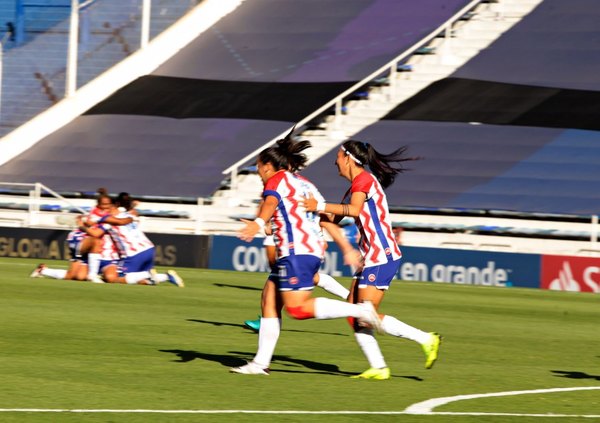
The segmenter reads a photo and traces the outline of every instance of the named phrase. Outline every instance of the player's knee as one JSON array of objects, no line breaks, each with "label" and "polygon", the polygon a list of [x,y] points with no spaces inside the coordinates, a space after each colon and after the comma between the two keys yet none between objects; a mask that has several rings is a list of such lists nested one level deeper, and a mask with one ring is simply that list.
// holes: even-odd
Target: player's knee
[{"label": "player's knee", "polygon": [[287,312],[292,318],[300,320],[309,319],[314,317],[313,313],[310,313],[305,311],[302,306],[298,306],[296,307],[286,307]]}]

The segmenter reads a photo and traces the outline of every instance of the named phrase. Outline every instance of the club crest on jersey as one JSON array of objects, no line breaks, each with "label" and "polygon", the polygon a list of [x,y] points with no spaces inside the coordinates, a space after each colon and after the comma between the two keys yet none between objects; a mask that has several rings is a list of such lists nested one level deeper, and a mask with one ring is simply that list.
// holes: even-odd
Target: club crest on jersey
[{"label": "club crest on jersey", "polygon": [[391,253],[389,246],[388,248],[385,248],[385,253],[386,255],[390,255]]},{"label": "club crest on jersey", "polygon": [[298,284],[298,278],[296,277],[292,277],[289,279],[289,283],[292,285],[294,285]]},{"label": "club crest on jersey", "polygon": [[289,249],[292,250],[294,249],[294,244],[295,243],[291,242],[289,244]]},{"label": "club crest on jersey", "polygon": [[370,282],[374,282],[376,278],[375,274],[369,274],[368,279]]}]

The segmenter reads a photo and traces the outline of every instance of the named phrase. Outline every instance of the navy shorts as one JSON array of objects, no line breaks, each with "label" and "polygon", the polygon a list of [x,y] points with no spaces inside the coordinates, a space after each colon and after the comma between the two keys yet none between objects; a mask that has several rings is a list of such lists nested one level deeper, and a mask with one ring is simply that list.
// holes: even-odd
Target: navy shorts
[{"label": "navy shorts", "polygon": [[312,255],[295,255],[282,258],[277,261],[274,269],[277,273],[271,273],[269,279],[276,283],[277,287],[281,291],[312,290],[314,287],[314,276],[319,270],[321,263],[321,259]]},{"label": "navy shorts", "polygon": [[154,258],[155,248],[153,247],[135,255],[126,257],[120,262],[120,272],[124,274],[136,272],[149,271],[154,267]]},{"label": "navy shorts", "polygon": [[383,264],[366,268],[359,272],[356,273],[355,277],[358,281],[358,287],[363,288],[367,286],[374,286],[379,289],[385,290],[389,289],[390,284],[395,277],[400,266],[400,259]]}]

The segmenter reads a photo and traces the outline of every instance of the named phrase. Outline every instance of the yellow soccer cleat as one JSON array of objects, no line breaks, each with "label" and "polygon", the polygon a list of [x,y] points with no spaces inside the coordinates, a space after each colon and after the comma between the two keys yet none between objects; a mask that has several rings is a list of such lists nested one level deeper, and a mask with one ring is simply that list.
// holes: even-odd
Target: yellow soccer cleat
[{"label": "yellow soccer cleat", "polygon": [[357,375],[351,376],[351,378],[360,379],[384,380],[390,379],[391,375],[390,370],[387,366],[386,368],[370,368],[362,373]]},{"label": "yellow soccer cleat", "polygon": [[432,332],[430,334],[430,338],[428,342],[422,344],[422,349],[426,356],[425,368],[428,369],[432,368],[434,364],[438,357],[438,353],[440,345],[442,341],[442,337],[438,333]]}]

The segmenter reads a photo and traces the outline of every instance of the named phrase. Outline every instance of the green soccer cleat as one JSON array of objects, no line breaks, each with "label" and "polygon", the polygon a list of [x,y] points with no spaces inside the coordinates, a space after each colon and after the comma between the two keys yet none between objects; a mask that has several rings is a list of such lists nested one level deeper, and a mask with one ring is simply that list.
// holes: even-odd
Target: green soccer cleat
[{"label": "green soccer cleat", "polygon": [[390,370],[387,366],[386,368],[370,368],[364,372],[360,374],[352,376],[350,378],[359,379],[385,380],[390,379],[391,375]]},{"label": "green soccer cleat", "polygon": [[434,332],[430,333],[430,337],[429,341],[421,345],[424,352],[426,356],[425,368],[428,369],[432,368],[434,364],[438,357],[438,353],[440,345],[442,341],[442,337],[437,333]]},{"label": "green soccer cleat", "polygon": [[254,331],[255,332],[259,332],[260,328],[260,324],[261,320],[260,315],[259,318],[255,320],[248,320],[244,321],[244,326]]}]

